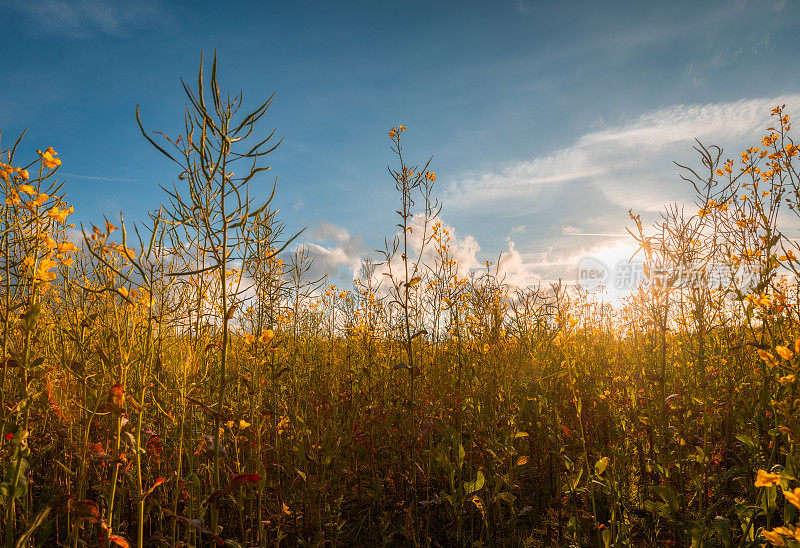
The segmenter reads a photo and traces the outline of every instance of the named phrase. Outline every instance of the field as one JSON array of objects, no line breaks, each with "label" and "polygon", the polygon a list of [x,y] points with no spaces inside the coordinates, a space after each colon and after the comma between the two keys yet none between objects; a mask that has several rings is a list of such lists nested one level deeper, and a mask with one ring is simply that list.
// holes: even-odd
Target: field
[{"label": "field", "polygon": [[[377,259],[365,260],[350,289],[309,278],[309,256],[272,206],[248,190],[250,181],[265,169],[279,139],[258,129],[271,101],[244,113],[241,95],[227,95],[218,88],[215,69],[188,87],[186,127],[172,135],[151,132],[139,118],[142,135],[175,164],[175,181],[148,219],[134,224],[112,219],[87,226],[79,242],[55,149],[36,150],[24,140],[2,149],[3,208],[0,237],[2,368],[0,383],[0,502],[4,546],[706,546],[799,546],[800,402],[797,394],[800,359],[796,242],[781,230],[800,208],[800,180],[789,115],[779,106],[764,115],[768,131],[732,161],[716,147],[697,145],[697,162],[680,171],[697,196],[695,205],[669,207],[652,227],[631,212],[630,226],[650,281],[622,302],[611,304],[565,282],[530,288],[509,287],[493,263],[469,272],[454,260],[448,229],[439,220],[432,163],[414,164],[405,155],[402,124],[388,131],[393,158],[386,182],[397,190],[396,230]],[[753,269],[750,285],[722,284],[702,276],[687,284],[674,273],[688,266],[705,272],[715,263]]]}]

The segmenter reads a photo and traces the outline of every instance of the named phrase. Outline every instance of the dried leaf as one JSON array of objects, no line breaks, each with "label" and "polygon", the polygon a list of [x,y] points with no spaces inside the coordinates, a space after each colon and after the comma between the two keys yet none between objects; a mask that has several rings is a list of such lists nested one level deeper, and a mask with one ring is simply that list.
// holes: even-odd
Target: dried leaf
[{"label": "dried leaf", "polygon": [[186,396],[186,400],[193,404],[198,406],[207,414],[222,421],[227,421],[228,419],[222,414],[212,409],[208,406],[202,402],[192,397]]}]

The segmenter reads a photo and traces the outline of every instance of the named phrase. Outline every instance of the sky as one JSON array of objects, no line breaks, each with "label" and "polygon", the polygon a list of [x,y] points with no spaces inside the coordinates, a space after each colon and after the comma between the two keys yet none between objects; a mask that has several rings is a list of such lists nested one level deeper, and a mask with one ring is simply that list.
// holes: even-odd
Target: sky
[{"label": "sky", "polygon": [[159,185],[172,185],[177,171],[141,137],[134,115],[138,104],[146,127],[176,136],[182,129],[185,97],[179,78],[195,81],[202,51],[207,59],[217,51],[222,90],[244,91],[245,105],[255,106],[275,92],[276,97],[263,128],[285,139],[270,158],[271,171],[252,186],[266,198],[277,176],[276,208],[289,233],[308,227],[300,239],[316,258],[316,271],[347,287],[362,257],[371,256],[395,230],[398,197],[386,168],[395,161],[389,149],[388,128],[403,123],[406,155],[423,164],[432,156],[443,223],[453,229],[458,257],[468,267],[498,260],[509,284],[522,286],[561,278],[574,280],[580,258],[590,255],[611,263],[636,251],[627,233],[629,209],[652,221],[667,203],[692,200],[674,162],[698,166],[694,140],[723,146],[729,156],[758,141],[770,122],[769,109],[785,102],[790,115],[800,113],[800,1],[616,2],[453,1],[223,2],[0,0],[2,83],[0,87],[0,149],[27,127],[23,156],[52,145],[64,162],[60,170],[78,222],[100,222],[102,217],[138,219],[165,199]]}]

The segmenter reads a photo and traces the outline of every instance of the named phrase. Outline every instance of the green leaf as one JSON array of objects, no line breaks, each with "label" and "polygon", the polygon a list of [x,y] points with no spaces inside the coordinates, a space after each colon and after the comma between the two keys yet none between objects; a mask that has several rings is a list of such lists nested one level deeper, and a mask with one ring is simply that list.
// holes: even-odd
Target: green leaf
[{"label": "green leaf", "polygon": [[31,331],[35,326],[37,320],[41,309],[40,303],[36,303],[25,313],[22,320],[19,325],[19,327],[23,332],[27,331]]},{"label": "green leaf", "polygon": [[495,496],[494,498],[495,502],[497,500],[501,500],[509,504],[510,505],[512,505],[516,499],[516,497],[512,494],[508,492],[502,492]]},{"label": "green leaf", "polygon": [[607,528],[602,531],[602,537],[603,543],[605,548],[610,548],[612,540],[612,533],[611,529]]},{"label": "green leaf", "polygon": [[582,466],[578,471],[576,476],[572,479],[571,486],[571,490],[576,490],[581,480],[584,468]]},{"label": "green leaf", "polygon": [[730,531],[730,520],[724,517],[717,515],[712,521],[712,527],[722,541],[725,548],[732,546],[732,541]]},{"label": "green leaf", "polygon": [[48,505],[38,513],[28,529],[25,532],[18,540],[16,544],[16,548],[23,548],[27,545],[28,541],[37,528],[41,526],[52,512],[52,506]]},{"label": "green leaf", "polygon": [[594,468],[596,476],[602,475],[606,469],[609,463],[609,458],[604,456],[599,459],[596,463]]},{"label": "green leaf", "polygon": [[464,485],[465,494],[469,495],[478,491],[484,487],[485,481],[484,475],[482,471],[478,471],[475,481],[469,482],[465,482]]}]

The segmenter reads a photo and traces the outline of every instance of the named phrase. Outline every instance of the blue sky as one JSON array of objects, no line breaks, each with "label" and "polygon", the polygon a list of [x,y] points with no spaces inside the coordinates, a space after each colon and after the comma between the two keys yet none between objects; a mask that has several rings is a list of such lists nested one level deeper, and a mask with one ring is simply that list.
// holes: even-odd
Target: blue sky
[{"label": "blue sky", "polygon": [[[500,254],[509,280],[522,284],[571,274],[580,255],[626,253],[630,242],[615,235],[625,232],[629,207],[652,217],[667,202],[689,198],[671,161],[693,162],[692,138],[725,145],[732,155],[757,139],[769,123],[769,109],[779,100],[800,112],[800,3],[795,0],[755,2],[538,2],[519,0],[480,2],[162,2],[151,0],[136,2],[0,0],[0,18],[11,31],[0,34],[3,82],[0,88],[0,126],[5,144],[27,125],[25,153],[52,145],[65,161],[61,171],[80,220],[91,221],[123,210],[130,219],[156,207],[162,196],[157,184],[171,182],[177,173],[140,137],[133,113],[138,103],[146,126],[175,135],[181,130],[184,96],[177,77],[195,79],[200,53],[218,51],[222,88],[242,90],[251,106],[277,91],[267,124],[286,140],[271,157],[272,175],[278,177],[277,204],[289,230],[310,227],[304,239],[318,258],[318,267],[343,282],[359,259],[392,235],[396,197],[385,167],[392,159],[386,139],[387,128],[404,122],[407,153],[424,162],[431,155],[444,208],[442,221],[455,228],[463,262],[476,264]],[[256,185],[267,193],[270,177]]]}]

